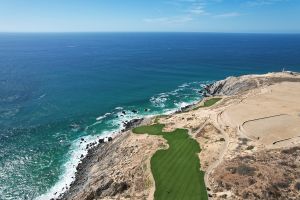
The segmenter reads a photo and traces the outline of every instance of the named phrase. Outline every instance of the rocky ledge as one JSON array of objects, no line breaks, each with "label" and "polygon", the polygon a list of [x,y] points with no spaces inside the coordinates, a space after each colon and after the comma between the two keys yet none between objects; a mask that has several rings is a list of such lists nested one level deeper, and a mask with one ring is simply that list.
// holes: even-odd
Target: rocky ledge
[{"label": "rocky ledge", "polygon": [[235,95],[244,92],[263,86],[271,85],[276,83],[285,82],[299,82],[299,73],[293,72],[281,72],[277,73],[269,73],[265,75],[248,75],[237,77],[229,77],[223,80],[218,81],[212,84],[207,85],[204,89],[205,90],[204,95],[205,96],[217,96],[228,95],[226,96]]}]

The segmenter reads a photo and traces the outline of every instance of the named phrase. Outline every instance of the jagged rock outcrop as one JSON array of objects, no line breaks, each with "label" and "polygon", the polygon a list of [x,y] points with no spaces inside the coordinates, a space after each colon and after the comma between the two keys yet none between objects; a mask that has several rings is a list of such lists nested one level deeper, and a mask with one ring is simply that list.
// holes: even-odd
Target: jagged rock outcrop
[{"label": "jagged rock outcrop", "polygon": [[230,95],[234,95],[265,85],[271,85],[280,82],[288,81],[291,82],[299,81],[299,77],[296,75],[300,73],[292,72],[279,72],[277,73],[270,73],[266,75],[248,75],[237,77],[229,77],[223,80],[215,82],[215,83],[208,85],[204,88],[206,92],[205,92],[204,96],[211,96]]}]

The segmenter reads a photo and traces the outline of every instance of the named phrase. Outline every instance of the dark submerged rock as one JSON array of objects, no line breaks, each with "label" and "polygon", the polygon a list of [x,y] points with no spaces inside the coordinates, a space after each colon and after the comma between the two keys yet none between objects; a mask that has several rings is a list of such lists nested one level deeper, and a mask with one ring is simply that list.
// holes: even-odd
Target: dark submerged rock
[{"label": "dark submerged rock", "polygon": [[100,138],[102,139],[99,139],[99,143],[104,143],[104,139]]}]

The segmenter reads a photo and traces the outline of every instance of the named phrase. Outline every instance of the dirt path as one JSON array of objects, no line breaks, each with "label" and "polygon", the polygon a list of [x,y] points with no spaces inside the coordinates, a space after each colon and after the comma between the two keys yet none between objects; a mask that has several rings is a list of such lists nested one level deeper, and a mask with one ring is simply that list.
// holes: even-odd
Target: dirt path
[{"label": "dirt path", "polygon": [[211,188],[210,182],[209,181],[209,177],[212,171],[222,162],[225,155],[228,149],[229,143],[229,137],[225,131],[224,131],[221,123],[218,123],[218,120],[221,114],[220,112],[217,116],[217,119],[215,119],[209,118],[211,119],[210,122],[211,123],[215,126],[216,129],[218,129],[224,138],[225,139],[225,143],[223,145],[222,150],[219,155],[218,159],[208,167],[205,173],[204,179],[205,181],[206,187]]}]

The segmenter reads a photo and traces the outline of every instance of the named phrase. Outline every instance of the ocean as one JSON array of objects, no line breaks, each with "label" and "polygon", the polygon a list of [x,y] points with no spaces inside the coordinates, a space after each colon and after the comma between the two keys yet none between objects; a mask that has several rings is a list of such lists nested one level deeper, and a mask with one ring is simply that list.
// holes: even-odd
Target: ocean
[{"label": "ocean", "polygon": [[210,33],[0,33],[0,200],[36,199],[49,199],[56,196],[73,180],[76,166],[82,154],[86,154],[85,144],[80,143],[82,137],[89,141],[93,141],[100,137],[108,136],[123,129],[123,122],[132,119],[174,112],[184,106],[200,100],[202,97],[199,92],[205,84],[231,76],[262,73],[285,70],[300,71],[300,34],[232,34]]}]

